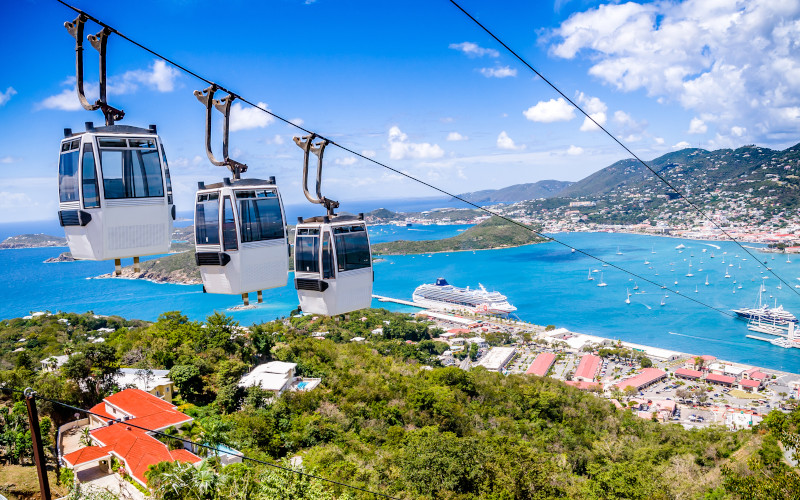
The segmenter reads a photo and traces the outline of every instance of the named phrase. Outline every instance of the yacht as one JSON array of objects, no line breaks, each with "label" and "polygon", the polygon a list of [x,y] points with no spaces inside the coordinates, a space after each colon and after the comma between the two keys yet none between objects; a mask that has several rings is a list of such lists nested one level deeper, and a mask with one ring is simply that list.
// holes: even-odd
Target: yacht
[{"label": "yacht", "polygon": [[424,284],[417,287],[412,295],[412,300],[417,304],[435,309],[466,310],[470,311],[506,315],[518,309],[507,301],[507,297],[495,291],[491,292],[487,291],[481,283],[477,289],[461,288],[451,285],[443,278],[438,278],[434,284]]}]

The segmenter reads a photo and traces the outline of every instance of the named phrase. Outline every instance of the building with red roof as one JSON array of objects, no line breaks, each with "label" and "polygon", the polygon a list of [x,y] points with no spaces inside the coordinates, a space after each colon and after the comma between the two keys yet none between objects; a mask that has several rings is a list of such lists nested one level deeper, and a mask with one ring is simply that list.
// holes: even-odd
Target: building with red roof
[{"label": "building with red roof", "polygon": [[761,385],[761,381],[757,380],[745,379],[741,379],[739,382],[739,389],[744,391],[755,392],[760,389]]},{"label": "building with red roof", "polygon": [[703,355],[701,356],[693,356],[687,359],[685,364],[685,368],[697,370],[707,366],[717,360],[717,358],[711,355]]},{"label": "building with red roof", "polygon": [[601,363],[601,358],[595,355],[587,354],[582,357],[576,370],[573,378],[577,381],[593,382]]},{"label": "building with red roof", "polygon": [[705,380],[708,382],[721,385],[730,387],[737,381],[734,377],[712,373],[706,375]]},{"label": "building with red roof", "polygon": [[601,384],[595,382],[581,381],[576,381],[565,381],[566,384],[577,388],[581,390],[590,390],[595,389],[599,390],[602,389]]},{"label": "building with red roof", "polygon": [[742,373],[742,378],[747,379],[753,380],[764,381],[769,377],[765,372],[761,372],[759,368],[752,368]]},{"label": "building with red roof", "polygon": [[98,467],[102,472],[111,473],[110,460],[112,456],[117,458],[123,465],[126,472],[142,485],[146,486],[145,472],[150,466],[163,461],[180,461],[196,464],[202,460],[187,449],[171,450],[163,443],[153,437],[153,431],[163,431],[169,428],[178,428],[194,419],[178,411],[174,405],[139,389],[126,389],[108,397],[101,403],[91,409],[90,426],[90,433],[93,444],[62,456],[66,465],[73,469],[90,465]]},{"label": "building with red roof", "polygon": [[556,353],[543,352],[538,354],[535,359],[526,371],[526,374],[531,374],[539,376],[545,376],[548,372],[554,363],[556,358]]},{"label": "building with red roof", "polygon": [[644,368],[641,372],[632,377],[617,383],[615,386],[621,390],[623,390],[628,387],[632,387],[637,390],[640,390],[666,378],[666,372],[656,368]]},{"label": "building with red roof", "polygon": [[675,376],[681,378],[692,380],[697,380],[702,378],[703,374],[701,371],[684,368],[679,368],[674,371]]}]

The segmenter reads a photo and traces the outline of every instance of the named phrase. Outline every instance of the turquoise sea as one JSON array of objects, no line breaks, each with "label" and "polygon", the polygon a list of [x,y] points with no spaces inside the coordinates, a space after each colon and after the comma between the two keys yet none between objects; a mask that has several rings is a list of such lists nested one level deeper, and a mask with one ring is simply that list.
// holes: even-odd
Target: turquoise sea
[{"label": "turquoise sea", "polygon": [[[453,285],[475,287],[479,284],[507,295],[521,319],[541,324],[551,324],[576,331],[697,354],[711,354],[723,359],[800,373],[800,349],[785,349],[744,337],[749,333],[745,322],[716,312],[671,292],[662,307],[663,289],[640,281],[553,242],[511,249],[408,256],[390,256],[375,264],[374,293],[408,300],[416,286],[443,276]],[[0,269],[4,270],[4,285],[0,290],[0,318],[20,317],[34,311],[86,311],[152,320],[165,310],[179,310],[193,319],[202,319],[216,310],[224,312],[246,325],[287,315],[298,303],[292,286],[265,292],[265,304],[256,309],[232,312],[227,309],[240,304],[239,297],[203,294],[200,286],[169,285],[122,279],[90,279],[113,269],[111,262],[42,263],[45,259],[58,255],[63,248],[0,250]],[[767,289],[763,297],[770,303],[777,302],[796,314],[800,313],[800,298],[793,284],[800,284],[800,256],[787,264],[786,256],[756,253],[790,284],[779,289],[776,277],[763,279],[767,272],[733,243],[684,240],[674,238],[608,233],[574,233],[556,235],[570,245],[612,262],[722,310],[754,305],[762,281]],[[374,226],[370,232],[373,243],[402,239],[432,239],[453,236],[468,226],[426,226],[412,227]],[[25,232],[60,234],[57,224],[43,224],[35,230],[22,231],[8,225],[0,226],[0,236]],[[372,306],[407,311],[415,308],[374,301]],[[608,286],[598,287],[601,271]],[[597,270],[592,281],[586,279],[591,270]],[[625,303],[627,291],[632,293],[630,305]],[[684,276],[692,269],[693,278]],[[724,278],[727,269],[732,278]]]}]

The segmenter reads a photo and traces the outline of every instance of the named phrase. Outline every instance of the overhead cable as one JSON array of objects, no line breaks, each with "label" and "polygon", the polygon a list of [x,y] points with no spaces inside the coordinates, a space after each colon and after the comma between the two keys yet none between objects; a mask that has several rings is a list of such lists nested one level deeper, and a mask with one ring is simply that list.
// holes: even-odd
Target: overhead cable
[{"label": "overhead cable", "polygon": [[271,116],[308,134],[314,134],[321,139],[341,149],[370,163],[377,165],[438,192],[460,201],[490,215],[498,217],[510,223],[525,229],[538,236],[559,244],[567,248],[599,262],[608,267],[612,267],[631,276],[683,297],[709,309],[730,317],[736,317],[729,312],[668,287],[651,279],[584,251],[554,237],[540,232],[529,226],[504,215],[497,213],[401,170],[369,157],[318,133],[307,129],[267,109],[213,81],[206,78],[152,49],[124,35],[114,28],[82,10],[70,5],[63,0],[56,0],[60,3],[100,25],[140,48],[174,66],[184,72],[231,95],[235,95],[241,101]]},{"label": "overhead cable", "polygon": [[458,9],[504,48],[520,62],[540,78],[549,86],[607,135],[662,182],[665,184],[693,209],[716,227],[731,241],[735,243],[763,267],[795,293],[800,295],[800,291],[793,288],[791,284],[783,279],[749,250],[744,246],[719,224],[708,214],[693,202],[667,179],[637,155],[613,134],[599,123],[588,113],[554,84],[497,36],[462,7],[454,0],[448,0]]}]

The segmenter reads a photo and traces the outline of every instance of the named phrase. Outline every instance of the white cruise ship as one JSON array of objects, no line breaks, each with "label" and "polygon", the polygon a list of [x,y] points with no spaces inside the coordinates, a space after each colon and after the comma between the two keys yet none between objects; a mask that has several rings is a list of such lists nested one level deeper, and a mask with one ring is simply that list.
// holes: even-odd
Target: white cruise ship
[{"label": "white cruise ship", "polygon": [[438,278],[434,284],[424,284],[417,287],[412,295],[412,300],[422,306],[436,309],[465,310],[482,313],[506,315],[518,309],[507,301],[507,297],[497,292],[489,292],[480,283],[478,289],[460,288],[451,285],[443,278]]}]

